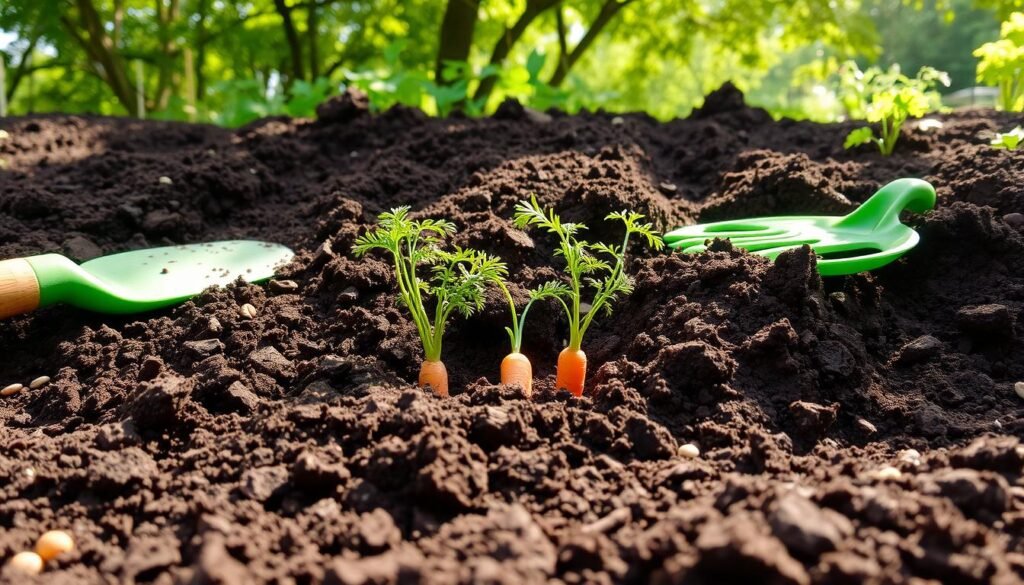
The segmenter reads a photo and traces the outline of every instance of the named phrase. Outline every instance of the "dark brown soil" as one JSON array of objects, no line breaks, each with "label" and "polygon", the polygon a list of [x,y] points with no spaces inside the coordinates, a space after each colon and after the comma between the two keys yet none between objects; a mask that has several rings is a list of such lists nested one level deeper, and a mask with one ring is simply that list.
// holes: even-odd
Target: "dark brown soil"
[{"label": "dark brown soil", "polygon": [[[1013,389],[1024,376],[1024,154],[989,149],[986,135],[1024,121],[986,111],[951,114],[937,132],[907,129],[894,157],[840,146],[850,126],[773,121],[725,88],[690,119],[661,124],[641,115],[540,116],[508,103],[492,119],[430,119],[404,108],[373,116],[348,95],[326,104],[317,122],[267,119],[235,132],[205,126],[60,116],[0,120],[11,137],[0,144],[0,259],[60,250],[79,259],[151,245],[243,237],[281,241],[299,252],[280,277],[298,282],[298,291],[249,284],[211,291],[178,308],[139,316],[110,317],[59,307],[0,323],[0,386],[49,374],[51,384],[0,401],[0,560],[29,547],[42,531],[59,527],[74,532],[79,549],[49,566],[39,583],[699,583],[1024,583],[1024,402]],[[821,281],[807,249],[784,254],[774,264],[718,243],[713,252],[687,257],[636,250],[636,291],[584,341],[593,368],[584,399],[553,391],[553,361],[567,331],[557,312],[544,306],[532,313],[524,347],[539,372],[535,398],[494,384],[506,345],[504,308],[496,296],[482,313],[450,329],[445,349],[454,397],[442,400],[413,387],[421,349],[382,259],[355,260],[349,251],[355,238],[386,207],[409,203],[422,216],[449,216],[459,225],[458,244],[485,247],[515,265],[516,295],[550,276],[551,241],[517,232],[509,221],[515,202],[533,193],[601,238],[617,234],[601,217],[624,206],[639,209],[664,229],[692,221],[777,213],[840,213],[902,175],[929,179],[940,193],[937,211],[907,219],[923,236],[917,250],[877,273]],[[685,442],[701,447],[697,460],[678,454]],[[260,311],[251,321],[239,315],[244,302]]]}]

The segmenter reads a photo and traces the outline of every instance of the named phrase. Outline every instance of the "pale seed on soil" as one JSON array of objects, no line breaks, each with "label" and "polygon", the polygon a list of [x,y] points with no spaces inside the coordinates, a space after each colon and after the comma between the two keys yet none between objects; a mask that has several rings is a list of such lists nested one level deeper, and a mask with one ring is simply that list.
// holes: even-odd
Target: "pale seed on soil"
[{"label": "pale seed on soil", "polygon": [[620,125],[624,123],[624,118],[620,116],[616,116],[611,119],[611,124],[616,125]]},{"label": "pale seed on soil", "polygon": [[1015,383],[1014,388],[1015,393],[1021,398],[1024,399],[1024,381],[1020,381]]},{"label": "pale seed on soil", "polygon": [[35,548],[37,554],[45,561],[50,561],[62,554],[73,551],[75,547],[73,538],[68,532],[60,530],[53,530],[45,533],[37,540]]},{"label": "pale seed on soil", "polygon": [[36,552],[25,551],[16,554],[7,562],[7,566],[22,574],[31,575],[37,575],[42,572],[44,565],[44,561]]},{"label": "pale seed on soil", "polygon": [[921,453],[915,449],[904,449],[898,454],[899,461],[907,463],[916,466],[920,464],[921,460]]},{"label": "pale seed on soil", "polygon": [[249,319],[253,319],[257,314],[257,310],[252,304],[246,303],[241,306],[239,310],[240,315],[244,318]]},{"label": "pale seed on soil", "polygon": [[25,387],[19,383],[15,383],[7,386],[0,390],[0,396],[10,396],[15,394],[21,391]]},{"label": "pale seed on soil", "polygon": [[47,384],[52,380],[49,376],[40,376],[31,381],[28,387],[33,390],[38,389]]},{"label": "pale seed on soil", "polygon": [[877,479],[881,481],[894,480],[898,479],[902,476],[902,472],[898,469],[892,466],[885,466],[875,471],[874,476]]},{"label": "pale seed on soil", "polygon": [[679,447],[678,452],[679,455],[686,458],[696,458],[700,456],[700,451],[698,447],[693,444],[689,443],[683,445]]},{"label": "pale seed on soil", "polygon": [[161,176],[157,179],[160,184],[169,185],[173,184],[173,180],[169,177],[165,176]]}]

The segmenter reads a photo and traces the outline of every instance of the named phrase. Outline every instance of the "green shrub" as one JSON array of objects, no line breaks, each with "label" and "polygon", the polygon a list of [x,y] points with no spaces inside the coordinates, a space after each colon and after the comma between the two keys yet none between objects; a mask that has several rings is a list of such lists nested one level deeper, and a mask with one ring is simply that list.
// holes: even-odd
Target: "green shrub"
[{"label": "green shrub", "polygon": [[977,68],[977,81],[999,88],[997,107],[1006,111],[1024,111],[1024,12],[1014,12],[1001,26],[1000,39],[983,45],[974,51],[973,55],[980,59]]}]

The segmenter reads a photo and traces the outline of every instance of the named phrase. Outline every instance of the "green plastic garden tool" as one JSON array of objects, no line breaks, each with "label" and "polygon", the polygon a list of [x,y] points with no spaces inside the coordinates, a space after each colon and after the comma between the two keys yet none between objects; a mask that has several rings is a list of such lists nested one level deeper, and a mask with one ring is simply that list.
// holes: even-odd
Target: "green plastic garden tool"
[{"label": "green plastic garden tool", "polygon": [[932,185],[922,180],[906,178],[896,180],[884,186],[855,210],[845,216],[780,216],[726,221],[682,227],[665,234],[664,239],[668,247],[689,253],[701,252],[706,249],[706,242],[714,238],[729,239],[734,246],[773,259],[781,252],[807,244],[818,254],[818,269],[822,276],[846,275],[878,268],[895,260],[914,247],[919,242],[919,234],[899,221],[899,215],[905,209],[920,213],[932,209],[937,201]]},{"label": "green plastic garden tool", "polygon": [[116,254],[94,259],[79,265],[59,254],[50,254],[0,261],[0,319],[57,303],[66,303],[82,308],[105,313],[131,313],[147,311],[182,302],[211,286],[228,284],[239,278],[249,282],[256,282],[272,278],[276,268],[293,258],[292,251],[281,245],[263,242],[238,240],[147,249]]}]

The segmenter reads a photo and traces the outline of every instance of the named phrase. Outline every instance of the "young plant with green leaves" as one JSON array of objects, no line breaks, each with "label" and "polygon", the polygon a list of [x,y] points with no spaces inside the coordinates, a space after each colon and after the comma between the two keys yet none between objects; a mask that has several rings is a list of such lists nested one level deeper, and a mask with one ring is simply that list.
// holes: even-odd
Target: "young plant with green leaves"
[{"label": "young plant with green leaves", "polygon": [[1018,126],[1008,132],[1004,133],[997,133],[990,143],[992,147],[997,149],[1016,150],[1020,145],[1024,144],[1024,128]]},{"label": "young plant with green leaves", "polygon": [[[507,273],[507,266],[497,258],[473,249],[454,248],[450,251],[442,249],[443,242],[457,231],[451,221],[430,219],[416,220],[409,218],[409,207],[398,207],[379,215],[379,225],[357,239],[352,251],[358,258],[373,250],[383,250],[390,254],[402,303],[409,309],[424,349],[424,357],[419,376],[419,387],[429,387],[442,396],[448,396],[448,380],[447,371],[441,359],[442,342],[447,323],[454,312],[466,317],[483,308],[486,286],[503,278]],[[420,269],[428,269],[429,275],[421,278]]]},{"label": "young plant with green leaves", "polygon": [[845,82],[848,92],[843,98],[844,106],[852,113],[862,114],[867,121],[878,125],[878,134],[872,126],[861,127],[850,132],[845,139],[844,148],[851,148],[870,143],[875,144],[883,155],[888,156],[892,154],[899,137],[902,126],[910,118],[918,118],[941,108],[941,102],[935,87],[939,84],[948,86],[950,82],[948,74],[929,67],[922,67],[913,79],[901,74],[896,64],[886,72],[874,66],[861,73],[852,62],[844,65],[849,73],[843,74],[858,80],[857,83]]},{"label": "young plant with green leaves", "polygon": [[1024,12],[1016,12],[1009,15],[1008,19],[1002,23],[999,40],[984,44],[974,51],[973,55],[979,58],[977,69],[977,81],[999,88],[997,108],[1007,111],[1024,111]]},{"label": "young plant with green leaves", "polygon": [[515,301],[504,280],[500,278],[495,281],[508,302],[511,316],[511,326],[505,328],[511,342],[511,352],[502,360],[500,372],[502,384],[511,385],[519,385],[529,397],[532,393],[532,364],[526,356],[521,353],[522,337],[527,315],[533,303],[539,300],[558,298],[568,293],[568,287],[561,282],[547,282],[529,292],[529,299],[521,314],[517,314]]},{"label": "young plant with green leaves", "polygon": [[[628,210],[609,214],[605,219],[621,221],[625,228],[625,235],[620,246],[601,243],[591,243],[578,237],[587,228],[583,224],[565,222],[552,210],[542,208],[534,196],[528,201],[522,201],[516,206],[515,225],[521,229],[535,226],[557,236],[559,246],[555,254],[564,260],[569,284],[552,296],[562,305],[569,323],[569,344],[558,356],[556,385],[580,397],[584,388],[586,372],[586,356],[581,348],[583,338],[596,316],[611,314],[613,303],[622,296],[630,294],[633,290],[633,283],[625,268],[627,251],[633,235],[643,237],[650,248],[659,249],[665,244],[650,223],[642,223],[644,215]],[[594,294],[588,308],[584,311],[582,296],[585,288],[590,288]]]}]

